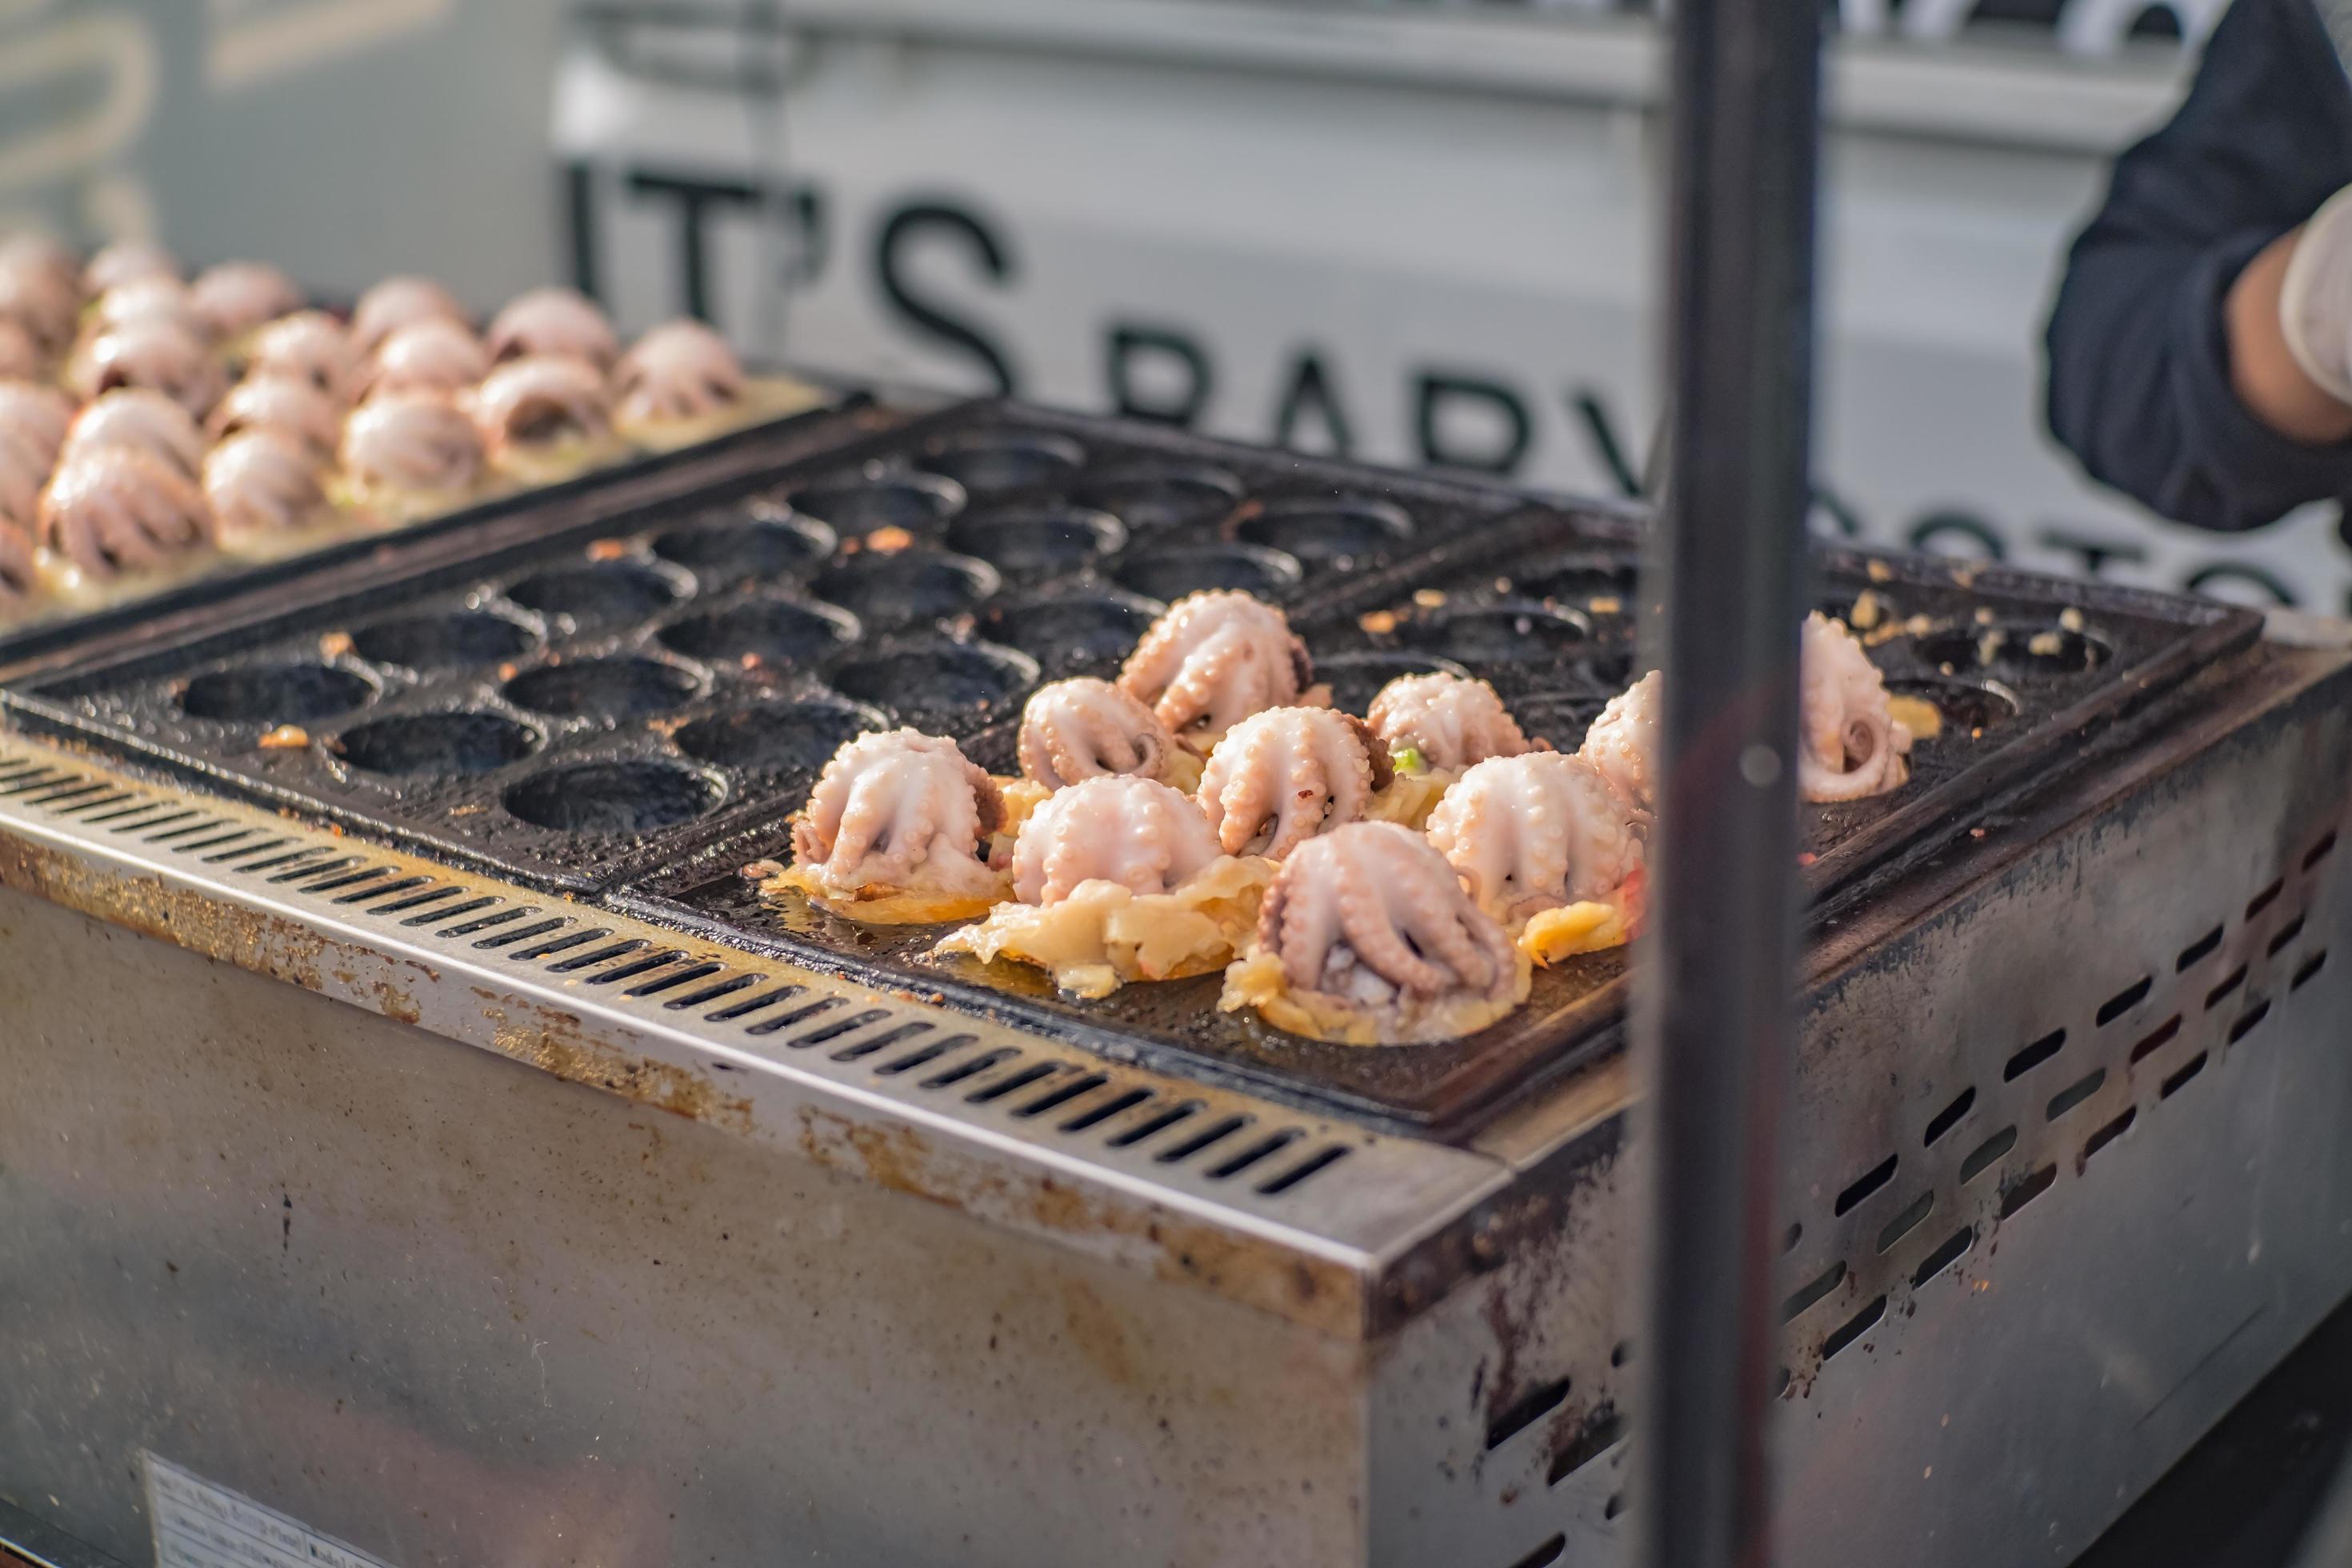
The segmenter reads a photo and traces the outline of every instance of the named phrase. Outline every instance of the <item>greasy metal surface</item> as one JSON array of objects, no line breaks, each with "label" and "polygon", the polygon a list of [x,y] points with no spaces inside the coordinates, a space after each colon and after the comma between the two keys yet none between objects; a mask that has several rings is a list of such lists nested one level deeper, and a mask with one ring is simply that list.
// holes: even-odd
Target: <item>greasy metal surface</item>
[{"label": "greasy metal surface", "polygon": [[385,568],[412,558],[417,548],[449,536],[470,534],[522,512],[543,513],[593,493],[709,465],[710,459],[744,448],[795,439],[800,433],[864,405],[864,396],[836,390],[834,396],[819,406],[673,452],[644,455],[572,480],[489,500],[384,534],[360,534],[278,561],[245,565],[193,580],[98,611],[15,628],[0,626],[0,669],[56,658],[85,647],[173,624],[202,624],[211,607],[226,598],[267,591],[342,566],[367,562]]},{"label": "greasy metal surface", "polygon": [[0,1495],[126,1562],[149,1562],[135,1451],[144,1447],[404,1568],[776,1563],[1011,1568],[1360,1563],[1366,1556],[1362,1343],[845,1173],[732,1131],[581,1086],[8,890],[0,891],[0,1012],[17,1024],[0,1112]]},{"label": "greasy metal surface", "polygon": [[1286,1110],[1211,1087],[1103,1063],[1091,1055],[928,1003],[669,935],[612,912],[526,894],[246,808],[146,787],[86,761],[0,736],[0,884],[626,1098],[648,1110],[707,1122],[930,1202],[1339,1334],[1368,1332],[1364,1274],[1441,1213],[1466,1206],[1507,1178],[1499,1163]]}]

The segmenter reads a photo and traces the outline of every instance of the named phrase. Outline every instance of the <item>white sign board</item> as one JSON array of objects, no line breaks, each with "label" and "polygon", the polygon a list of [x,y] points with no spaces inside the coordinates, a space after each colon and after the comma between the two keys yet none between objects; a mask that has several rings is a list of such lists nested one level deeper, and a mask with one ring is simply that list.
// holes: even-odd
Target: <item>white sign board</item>
[{"label": "white sign board", "polygon": [[203,1479],[155,1455],[142,1450],[148,1506],[152,1527],[156,1568],[390,1568],[381,1560],[331,1540],[284,1514]]}]

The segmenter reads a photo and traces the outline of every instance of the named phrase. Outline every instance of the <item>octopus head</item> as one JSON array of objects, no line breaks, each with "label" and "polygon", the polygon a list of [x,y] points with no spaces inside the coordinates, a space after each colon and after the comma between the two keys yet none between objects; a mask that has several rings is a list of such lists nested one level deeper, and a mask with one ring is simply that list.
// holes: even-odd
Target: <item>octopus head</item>
[{"label": "octopus head", "polygon": [[1492,686],[1486,681],[1441,673],[1400,677],[1380,690],[1367,711],[1370,727],[1390,753],[1415,751],[1433,770],[1461,770],[1493,757],[1514,757],[1528,750],[1528,742]]},{"label": "octopus head", "polygon": [[1081,677],[1041,687],[1025,703],[1019,731],[1018,752],[1023,774],[1052,790],[1107,774],[1129,774],[1149,779],[1162,778],[1177,742],[1151,709],[1120,689],[1100,679]]},{"label": "octopus head", "polygon": [[604,312],[583,294],[566,288],[543,288],[525,292],[508,303],[492,321],[485,337],[492,359],[499,363],[533,355],[567,354],[587,360],[600,371],[610,371],[618,354],[617,340]]},{"label": "octopus head", "polygon": [[1283,611],[1240,591],[1214,590],[1190,595],[1179,600],[1151,626],[1127,662],[1118,681],[1122,689],[1152,707],[1171,733],[1214,740],[1254,713],[1295,703],[1312,680],[1312,665],[1303,642],[1292,633]]},{"label": "octopus head", "polygon": [[1303,846],[1277,871],[1261,909],[1257,943],[1279,960],[1291,987],[1378,1009],[1408,998],[1428,1001],[1454,994],[1508,996],[1516,978],[1514,952],[1507,933],[1466,897],[1447,861],[1420,836],[1396,823],[1359,823],[1337,829]]},{"label": "octopus head", "polygon": [[830,894],[847,899],[885,892],[976,893],[996,884],[985,859],[988,838],[1003,822],[1003,804],[995,784],[949,739],[903,729],[858,736],[842,746],[826,765],[793,826],[796,861]]},{"label": "octopus head", "polygon": [[1655,761],[1658,753],[1663,676],[1654,669],[1608,702],[1591,725],[1577,754],[1598,769],[1638,813],[1654,811],[1656,800]]},{"label": "octopus head", "polygon": [[1292,707],[1260,711],[1236,724],[1213,752],[1200,785],[1199,802],[1225,852],[1282,859],[1316,836],[1364,817],[1373,795],[1394,777],[1390,757],[1362,721],[1328,709]]},{"label": "octopus head", "polygon": [[1193,801],[1166,784],[1140,777],[1108,775],[1087,779],[1053,795],[1023,824],[1014,849],[1013,868],[1016,897],[1032,905],[1051,905],[1066,898],[1081,884],[1093,879],[1117,883],[1139,895],[1168,893],[1221,857],[1216,838]]},{"label": "octopus head", "polygon": [[1908,777],[1907,755],[1913,740],[1907,729],[1892,717],[1883,678],[1859,641],[1843,624],[1815,611],[1803,626],[1799,781],[1803,798],[1815,802],[1846,801],[1883,794],[1900,786]]},{"label": "octopus head", "polygon": [[699,321],[679,321],[658,325],[644,333],[620,361],[614,374],[617,405],[623,417],[635,423],[704,417],[741,402],[745,388],[744,372],[736,355],[721,336]]},{"label": "octopus head", "polygon": [[1598,768],[1580,757],[1533,752],[1481,762],[1464,773],[1431,813],[1428,839],[1453,868],[1469,896],[1494,919],[1510,922],[1566,904],[1605,899],[1626,882],[1642,862],[1642,847],[1630,824],[1631,807]]}]

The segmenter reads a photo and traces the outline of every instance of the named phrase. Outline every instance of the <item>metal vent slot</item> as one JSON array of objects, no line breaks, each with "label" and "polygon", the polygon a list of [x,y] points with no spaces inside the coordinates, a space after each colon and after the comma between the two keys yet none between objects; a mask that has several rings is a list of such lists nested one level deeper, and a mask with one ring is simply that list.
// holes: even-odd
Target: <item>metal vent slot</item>
[{"label": "metal vent slot", "polygon": [[887,1020],[890,1016],[886,1010],[869,1009],[841,1019],[833,1020],[808,1033],[787,1042],[793,1049],[806,1048],[824,1044],[876,1023]]},{"label": "metal vent slot", "polygon": [[405,911],[458,896],[460,889],[453,886],[441,885],[421,893],[382,907],[374,912],[382,915]]},{"label": "metal vent slot", "polygon": [[877,1076],[894,1077],[928,1064],[951,1049],[972,1042],[973,1037],[959,1036],[946,1040],[933,1042],[906,1055],[877,1066],[875,1070]]},{"label": "metal vent slot", "polygon": [[1207,1173],[1212,1180],[1225,1180],[1238,1174],[1298,1140],[1303,1135],[1296,1130],[1286,1129],[1272,1134],[1210,1169]]},{"label": "metal vent slot", "polygon": [[595,986],[612,985],[669,967],[686,955],[683,951],[675,949],[657,951],[635,957],[600,973],[584,977],[583,984]]},{"label": "metal vent slot", "polygon": [[1571,1387],[1571,1379],[1563,1377],[1534,1388],[1495,1417],[1490,1424],[1486,1437],[1486,1449],[1492,1451],[1564,1402]]},{"label": "metal vent slot", "polygon": [[1622,1512],[1625,1505],[1625,1499],[1622,1493],[1612,1493],[1606,1501],[1603,1512],[1604,1520],[1614,1521]]},{"label": "metal vent slot", "polygon": [[950,1067],[919,1082],[922,1089],[934,1090],[950,1087],[1007,1060],[1017,1058],[1019,1053],[1008,1047],[997,1047]]},{"label": "metal vent slot", "polygon": [[2334,850],[2337,840],[2336,832],[2331,829],[2323,836],[2305,855],[2302,862],[2302,869],[2307,873],[2311,871]]},{"label": "metal vent slot", "polygon": [[2267,956],[2274,957],[2298,937],[2305,927],[2305,916],[2299,913],[2280,929],[2271,939],[2266,947]]},{"label": "metal vent slot", "polygon": [[1037,1063],[1023,1068],[992,1083],[983,1085],[963,1096],[966,1103],[974,1104],[991,1103],[1014,1091],[1052,1075],[1058,1069],[1054,1063]]},{"label": "metal vent slot", "polygon": [[1510,1564],[1508,1568],[1547,1568],[1559,1559],[1565,1551],[1566,1538],[1564,1533],[1556,1533],[1526,1555]]},{"label": "metal vent slot", "polygon": [[2328,953],[2323,949],[2306,960],[2294,973],[2290,983],[2290,991],[2298,990],[2319,973],[2326,964]]},{"label": "metal vent slot", "polygon": [[2275,900],[2284,891],[2284,882],[2283,878],[2274,880],[2256,894],[2248,903],[2244,911],[2244,919],[2250,922],[2255,919]]},{"label": "metal vent slot", "polygon": [[2241,964],[2207,994],[2204,1004],[2205,1010],[2211,1011],[2238,989],[2246,981],[2248,971],[2246,965]]},{"label": "metal vent slot", "polygon": [[1833,1213],[1842,1217],[1894,1179],[1897,1170],[1899,1155],[1889,1155],[1883,1163],[1852,1183],[1836,1198]]},{"label": "metal vent slot", "polygon": [[[697,1009],[742,990],[757,983],[757,976],[745,973],[665,1002],[665,1009],[678,1011]],[[562,922],[551,922],[541,929],[551,930]],[[536,930],[526,934],[539,934]]]},{"label": "metal vent slot", "polygon": [[2104,1028],[2131,1010],[2146,998],[2152,987],[2153,977],[2145,975],[2101,1005],[2096,1016],[2096,1025]]},{"label": "metal vent slot", "polygon": [[332,901],[338,905],[347,906],[371,902],[428,885],[429,879],[422,877],[395,878],[388,883],[375,883],[339,896]]},{"label": "metal vent slot", "polygon": [[2032,1172],[2003,1189],[1999,1215],[2003,1221],[2011,1218],[2048,1190],[2056,1181],[2057,1167],[2053,1163]]},{"label": "metal vent slot", "polygon": [[1968,1088],[1930,1121],[1924,1134],[1923,1144],[1931,1147],[1950,1131],[1973,1106],[1976,1097],[1976,1089],[1972,1086]]},{"label": "metal vent slot", "polygon": [[1875,1251],[1882,1256],[1891,1250],[1909,1233],[1931,1215],[1934,1206],[1934,1194],[1931,1191],[1921,1194],[1912,1204],[1883,1227],[1877,1239]]},{"label": "metal vent slot", "polygon": [[437,937],[453,940],[506,925],[537,912],[535,909],[525,906],[514,906],[453,926],[446,926],[435,932]]},{"label": "metal vent slot", "polygon": [[805,987],[796,984],[787,984],[779,988],[727,1006],[709,1014],[709,1022],[732,1022],[804,994]]},{"label": "metal vent slot", "polygon": [[492,951],[563,930],[570,922],[562,918],[552,918],[511,930],[495,931],[490,934],[475,940],[470,945],[477,950]]},{"label": "metal vent slot", "polygon": [[1205,1109],[1202,1102],[1187,1100],[1177,1103],[1148,1119],[1139,1125],[1112,1138],[1109,1142],[1114,1148],[1127,1148],[1141,1143],[1186,1121]]},{"label": "metal vent slot", "polygon": [[2254,1004],[2232,1024],[2228,1033],[2227,1043],[2231,1046],[2238,1044],[2263,1021],[2271,1008],[2270,1001],[2264,1000]]},{"label": "metal vent slot", "polygon": [[[478,897],[444,909],[431,910],[403,921],[404,926],[419,928],[427,927],[444,927],[461,916],[497,907],[501,900],[489,897]],[[436,935],[446,935],[445,930],[434,931]]]},{"label": "metal vent slot", "polygon": [[[854,1041],[831,1054],[831,1059],[837,1061],[852,1061],[869,1056],[888,1047],[932,1031],[934,1025],[919,1021],[900,1025],[864,1040]],[[971,1037],[961,1037],[968,1041]]]},{"label": "metal vent slot", "polygon": [[1098,1073],[1084,1073],[1075,1079],[1014,1109],[1013,1114],[1018,1118],[1030,1119],[1041,1116],[1074,1100],[1100,1089],[1110,1080],[1106,1075]]},{"label": "metal vent slot", "polygon": [[1059,1124],[1062,1131],[1074,1133],[1086,1131],[1151,1098],[1150,1089],[1135,1089],[1125,1091],[1094,1106],[1083,1110]]},{"label": "metal vent slot", "polygon": [[835,997],[823,997],[786,1014],[747,1025],[745,1034],[762,1037],[776,1034],[845,1005],[842,999]]},{"label": "metal vent slot", "polygon": [[2004,1081],[2013,1081],[2056,1055],[2063,1047],[2066,1037],[2066,1031],[2061,1028],[2038,1039],[2013,1055],[2004,1066],[2003,1074]]},{"label": "metal vent slot", "polygon": [[2161,1083],[2159,1099],[2169,1099],[2200,1073],[2208,1064],[2209,1054],[2201,1050]]},{"label": "metal vent slot", "polygon": [[657,977],[628,989],[625,994],[634,998],[657,994],[680,985],[720,972],[723,966],[717,963],[705,961],[687,964],[667,974]]},{"label": "metal vent slot", "polygon": [[1929,1254],[1914,1272],[1912,1279],[1913,1289],[1919,1289],[1946,1269],[1956,1264],[1972,1249],[1975,1238],[1973,1226],[1964,1226]]},{"label": "metal vent slot", "polygon": [[1834,1264],[1824,1273],[1790,1296],[1782,1304],[1783,1324],[1792,1321],[1832,1293],[1843,1282],[1847,1272],[1845,1264],[1841,1261]]},{"label": "metal vent slot", "polygon": [[1874,1300],[1823,1341],[1820,1358],[1825,1363],[1858,1341],[1884,1318],[1887,1299],[1882,1296]]},{"label": "metal vent slot", "polygon": [[1981,1143],[1964,1159],[1959,1173],[1959,1181],[1964,1186],[1995,1164],[2013,1148],[2017,1141],[2017,1128],[2012,1125],[2004,1128]]},{"label": "metal vent slot", "polygon": [[1606,1402],[1592,1412],[1576,1437],[1556,1455],[1548,1471],[1548,1484],[1556,1485],[1600,1458],[1626,1437],[1630,1423]]},{"label": "metal vent slot", "polygon": [[1262,1195],[1276,1196],[1293,1189],[1346,1157],[1349,1150],[1339,1144],[1326,1147],[1296,1166],[1271,1177],[1259,1184],[1255,1189]]},{"label": "metal vent slot", "polygon": [[1154,1156],[1160,1164],[1175,1164],[1192,1158],[1252,1124],[1254,1118],[1236,1114],[1222,1118],[1206,1128]]},{"label": "metal vent slot", "polygon": [[520,962],[538,962],[609,935],[608,928],[583,928],[568,931],[563,934],[517,951],[509,956]]},{"label": "metal vent slot", "polygon": [[2104,1085],[2106,1076],[2105,1068],[2095,1068],[2091,1073],[2052,1098],[2046,1108],[2046,1120],[2054,1122],[2092,1097]]},{"label": "metal vent slot", "polygon": [[[575,973],[626,956],[649,945],[644,939],[625,939],[546,965],[550,972],[561,973]],[[600,931],[598,936],[610,934]]]},{"label": "metal vent slot", "polygon": [[2129,1131],[2137,1120],[2137,1108],[2126,1108],[2120,1115],[2093,1133],[2084,1145],[2083,1159],[2085,1163],[2108,1145]]},{"label": "metal vent slot", "polygon": [[2130,1065],[2137,1065],[2147,1057],[2168,1043],[2179,1035],[2182,1023],[2182,1016],[2175,1014],[2154,1031],[2135,1044],[2129,1055]]}]

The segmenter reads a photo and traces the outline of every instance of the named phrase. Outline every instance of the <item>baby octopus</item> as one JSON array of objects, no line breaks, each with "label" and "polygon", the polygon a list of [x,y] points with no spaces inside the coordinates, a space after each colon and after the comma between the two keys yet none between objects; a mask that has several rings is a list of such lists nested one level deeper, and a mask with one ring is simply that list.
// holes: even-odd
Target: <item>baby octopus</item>
[{"label": "baby octopus", "polygon": [[1133,696],[1104,680],[1080,677],[1039,688],[1024,706],[1018,739],[1019,765],[1024,776],[1052,791],[1101,775],[1124,774],[1156,780],[1164,777],[1178,744],[1154,712]]},{"label": "baby octopus", "polygon": [[984,921],[952,933],[940,944],[941,951],[968,952],[985,962],[1005,957],[1049,969],[1063,990],[1086,998],[1105,996],[1124,983],[1209,973],[1229,963],[1255,924],[1260,894],[1273,869],[1269,861],[1226,857],[1193,801],[1165,784],[1135,776],[1101,774],[1061,790],[1039,805],[1020,828],[1012,858],[1015,900],[994,908]]},{"label": "baby octopus", "polygon": [[860,736],[845,743],[828,763],[793,826],[794,866],[780,879],[838,914],[878,923],[921,923],[977,915],[1003,896],[1003,879],[983,858],[988,837],[997,827],[1003,808],[996,784],[949,739],[902,729]]},{"label": "baby octopus", "polygon": [[14,381],[38,381],[45,375],[47,356],[30,330],[13,318],[0,313],[0,379]]},{"label": "baby octopus", "polygon": [[122,388],[105,394],[84,406],[68,426],[58,456],[60,462],[84,450],[124,446],[147,452],[189,478],[195,476],[205,447],[204,435],[185,409],[165,395],[148,388]]},{"label": "baby octopus", "polygon": [[1315,836],[1364,817],[1372,796],[1394,777],[1390,759],[1361,721],[1328,709],[1288,707],[1256,713],[1234,726],[1209,759],[1199,792],[1199,803],[1227,854],[1257,854],[1280,861]]},{"label": "baby octopus", "polygon": [[1638,814],[1654,812],[1656,802],[1655,759],[1658,752],[1662,676],[1654,669],[1606,704],[1590,726],[1578,755],[1599,770]]},{"label": "baby octopus", "polygon": [[505,466],[536,458],[546,458],[605,442],[611,436],[610,408],[604,375],[583,359],[553,354],[520,358],[499,367],[483,381],[472,399],[474,417],[484,446],[493,462]]},{"label": "baby octopus", "polygon": [[226,342],[270,321],[302,309],[304,300],[298,287],[278,268],[256,261],[231,261],[206,269],[186,289],[186,300],[215,340]]},{"label": "baby octopus", "polygon": [[0,616],[26,605],[38,591],[35,549],[32,535],[0,518]]},{"label": "baby octopus", "polygon": [[78,349],[65,376],[67,387],[87,401],[119,388],[143,388],[162,393],[184,408],[192,417],[202,419],[226,389],[226,377],[209,345],[167,317],[142,317],[97,333]]},{"label": "baby octopus", "polygon": [[1490,916],[1521,931],[1520,946],[1540,963],[1622,943],[1640,924],[1644,857],[1623,799],[1597,767],[1583,759],[1549,752],[1481,762],[1465,772],[1429,817],[1428,838],[1454,868],[1469,896]]},{"label": "baby octopus", "polygon": [[212,543],[216,528],[204,496],[193,479],[151,452],[132,447],[93,447],[67,455],[52,477],[41,500],[41,531],[46,543],[91,575],[102,578],[159,565],[176,553]]},{"label": "baby octopus", "polygon": [[738,358],[721,336],[698,321],[676,321],[648,330],[620,360],[614,374],[617,412],[624,424],[635,426],[706,418],[740,404],[745,393],[745,375]]},{"label": "baby octopus", "polygon": [[618,344],[605,314],[584,296],[570,289],[549,287],[528,291],[509,302],[492,321],[485,337],[493,361],[501,362],[534,355],[566,354],[586,360],[600,372],[610,371],[618,354]]},{"label": "baby octopus", "polygon": [[341,403],[348,403],[357,391],[362,358],[347,330],[331,316],[321,310],[305,310],[274,320],[255,332],[246,374],[251,379],[280,374],[306,380],[321,392]]},{"label": "baby octopus", "polygon": [[38,496],[55,464],[42,455],[36,444],[0,423],[0,528],[12,528],[29,537],[37,525]]},{"label": "baby octopus", "polygon": [[266,430],[280,434],[310,450],[321,463],[331,459],[340,438],[343,416],[338,403],[308,380],[282,374],[268,374],[240,382],[216,405],[206,423],[206,433],[216,443],[244,432]]},{"label": "baby octopus", "polygon": [[1312,679],[1312,666],[1303,642],[1292,634],[1283,612],[1242,592],[1213,589],[1181,597],[1152,625],[1128,660],[1117,683],[1124,691],[1150,706],[1171,732],[1213,741],[1254,713],[1296,703]]},{"label": "baby octopus", "polygon": [[440,285],[428,279],[413,276],[394,276],[379,281],[360,296],[351,319],[350,334],[352,343],[362,354],[377,354],[385,342],[397,331],[426,321],[442,321],[469,330],[469,318],[462,306]]},{"label": "baby octopus", "polygon": [[1468,899],[1447,861],[1423,837],[1397,823],[1357,823],[1309,841],[1280,867],[1264,900],[1254,948],[1228,971],[1222,1008],[1253,1005],[1276,1026],[1318,1038],[1360,1044],[1425,1042],[1474,1032],[1507,1013],[1527,994],[1529,969],[1501,926]]},{"label": "baby octopus", "polygon": [[379,399],[361,407],[347,420],[341,447],[341,468],[356,491],[372,499],[417,498],[426,506],[453,499],[474,486],[483,463],[480,440],[470,419],[444,399],[415,393]]},{"label": "baby octopus", "polygon": [[61,390],[31,381],[0,380],[0,429],[15,437],[39,458],[45,469],[53,465],[76,412],[73,401]]},{"label": "baby octopus", "polygon": [[1845,626],[1815,611],[1803,625],[1799,784],[1804,799],[1814,802],[1849,801],[1885,793],[1899,787],[1908,777],[1907,756],[1913,739],[1908,729],[1891,716],[1883,676]]},{"label": "baby octopus", "polygon": [[488,352],[463,323],[435,317],[403,327],[385,337],[375,350],[362,391],[362,400],[415,390],[454,395],[481,380],[490,371]]},{"label": "baby octopus", "polygon": [[205,456],[201,475],[205,492],[222,535],[231,538],[269,534],[299,528],[323,516],[327,504],[315,455],[293,437],[273,429],[254,428],[228,437]]}]

